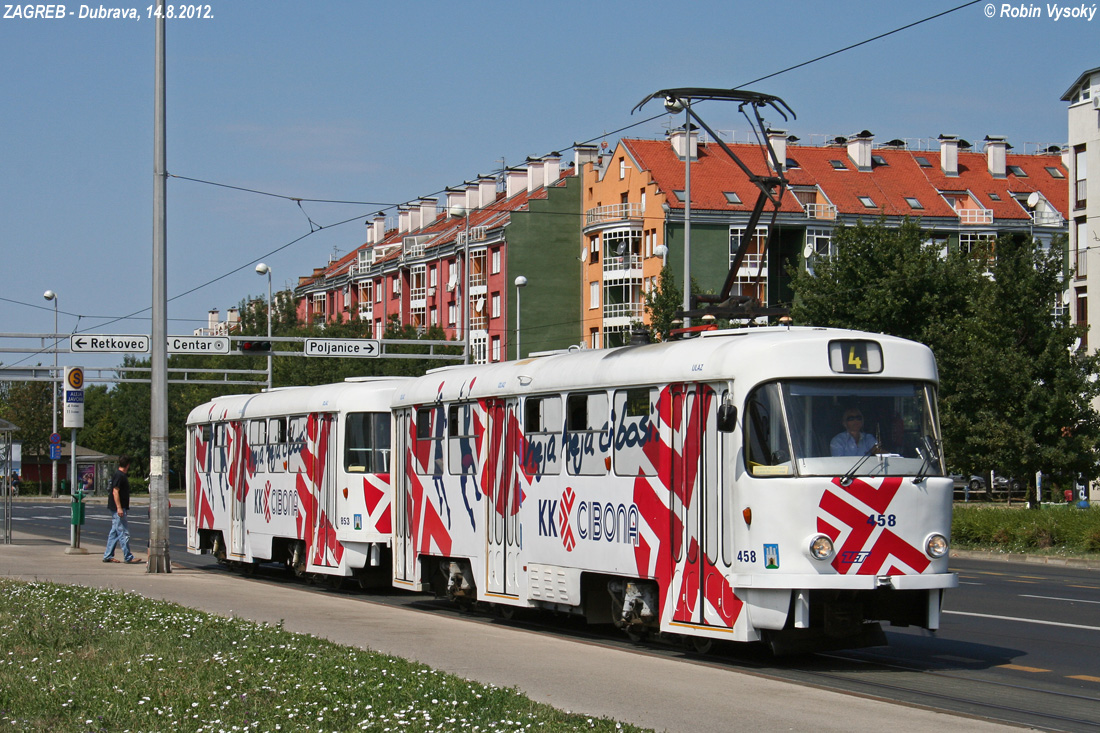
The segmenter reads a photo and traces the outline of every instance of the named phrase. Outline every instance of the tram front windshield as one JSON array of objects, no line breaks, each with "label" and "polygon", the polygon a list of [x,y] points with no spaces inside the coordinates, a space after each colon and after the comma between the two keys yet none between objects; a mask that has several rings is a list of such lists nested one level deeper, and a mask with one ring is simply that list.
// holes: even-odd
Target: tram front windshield
[{"label": "tram front windshield", "polygon": [[754,389],[746,402],[743,420],[747,464],[750,474],[759,477],[786,476],[832,476],[943,475],[935,386],[925,382],[841,380],[770,382]]}]

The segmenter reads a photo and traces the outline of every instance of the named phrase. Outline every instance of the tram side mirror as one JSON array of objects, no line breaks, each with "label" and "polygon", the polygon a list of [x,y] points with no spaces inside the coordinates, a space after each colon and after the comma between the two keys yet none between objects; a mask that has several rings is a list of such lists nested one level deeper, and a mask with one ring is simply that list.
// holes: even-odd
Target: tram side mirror
[{"label": "tram side mirror", "polygon": [[737,410],[734,405],[727,403],[723,403],[718,407],[717,418],[717,429],[721,432],[729,433],[734,431],[737,421]]}]

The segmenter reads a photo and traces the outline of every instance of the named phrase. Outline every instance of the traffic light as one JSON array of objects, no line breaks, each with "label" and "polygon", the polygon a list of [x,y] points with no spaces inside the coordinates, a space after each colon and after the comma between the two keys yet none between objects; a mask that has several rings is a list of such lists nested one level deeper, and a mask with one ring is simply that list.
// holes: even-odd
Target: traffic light
[{"label": "traffic light", "polygon": [[238,348],[243,353],[257,353],[270,352],[272,347],[271,341],[256,341],[248,340],[238,342]]}]

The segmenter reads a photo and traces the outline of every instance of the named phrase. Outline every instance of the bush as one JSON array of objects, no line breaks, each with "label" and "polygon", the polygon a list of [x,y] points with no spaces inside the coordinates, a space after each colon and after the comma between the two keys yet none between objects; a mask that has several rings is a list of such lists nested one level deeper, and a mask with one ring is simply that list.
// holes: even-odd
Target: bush
[{"label": "bush", "polygon": [[1100,508],[1080,509],[1073,505],[1045,506],[1036,511],[1020,507],[955,505],[952,528],[953,544],[958,549],[983,549],[1014,553],[1041,551],[1059,554],[1079,554],[1100,552]]}]

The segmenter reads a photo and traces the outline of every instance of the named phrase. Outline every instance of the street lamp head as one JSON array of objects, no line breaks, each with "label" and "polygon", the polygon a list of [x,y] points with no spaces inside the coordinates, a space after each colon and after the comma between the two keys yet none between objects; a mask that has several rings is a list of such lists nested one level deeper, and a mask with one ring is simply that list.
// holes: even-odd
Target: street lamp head
[{"label": "street lamp head", "polygon": [[521,275],[515,278],[514,284],[517,288],[521,288],[527,285],[527,278]]},{"label": "street lamp head", "polygon": [[43,295],[44,299],[51,301],[55,300],[57,296],[55,292],[51,290],[46,290]]},{"label": "street lamp head", "polygon": [[267,265],[262,262],[257,265],[255,269],[256,273],[261,275],[270,274],[271,268]]}]

